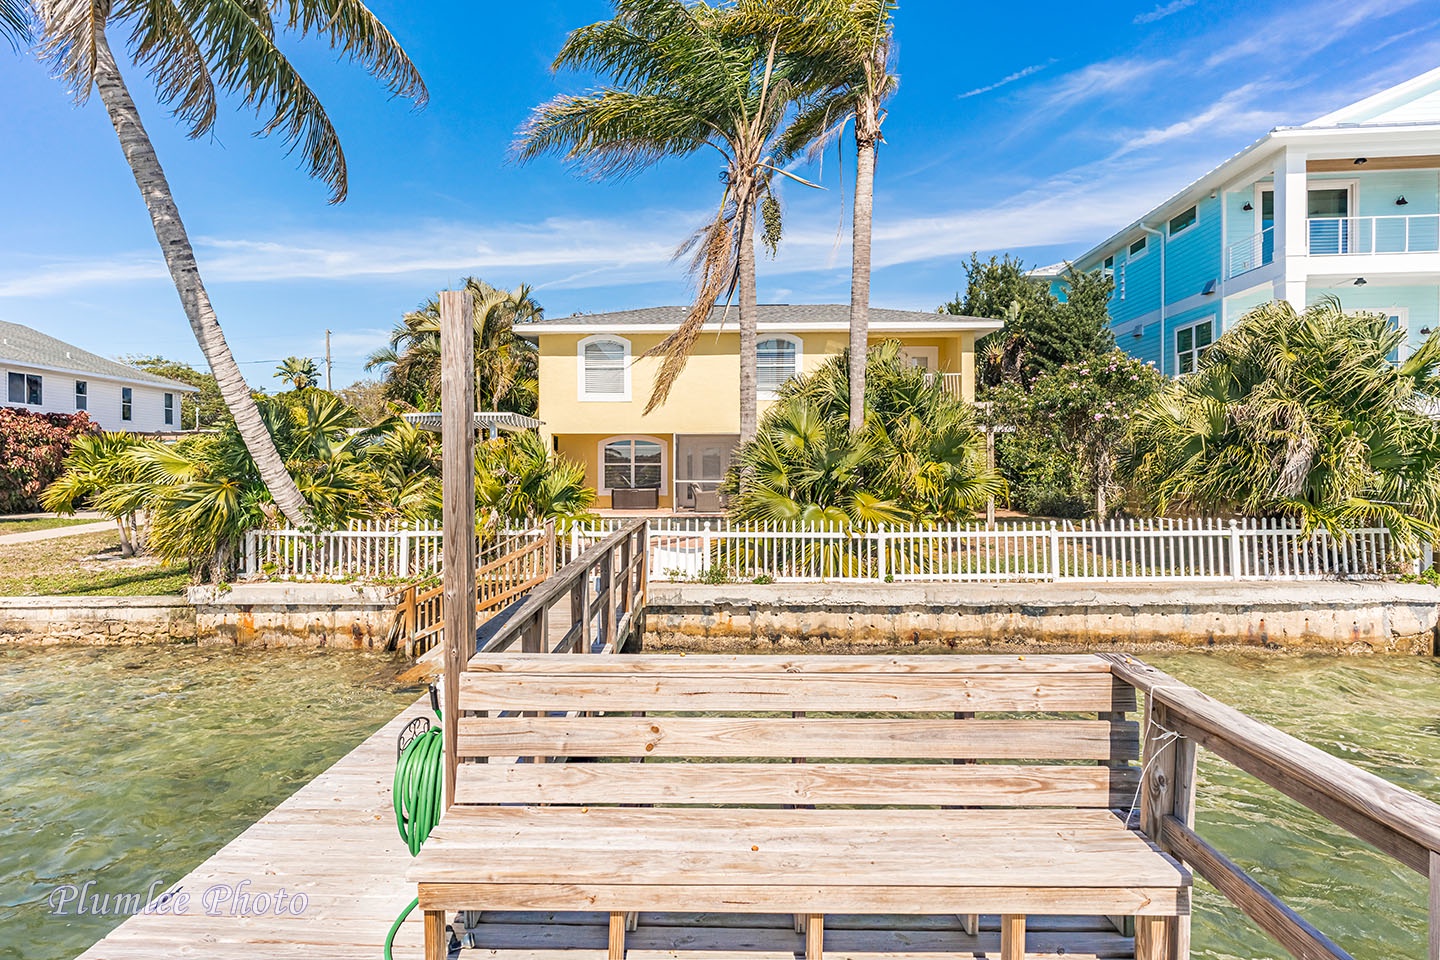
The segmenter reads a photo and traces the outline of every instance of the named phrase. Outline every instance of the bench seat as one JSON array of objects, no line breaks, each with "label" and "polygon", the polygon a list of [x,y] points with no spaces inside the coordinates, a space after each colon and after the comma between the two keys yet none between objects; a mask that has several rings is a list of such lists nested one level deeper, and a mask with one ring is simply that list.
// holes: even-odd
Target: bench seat
[{"label": "bench seat", "polygon": [[988,913],[1175,915],[1188,912],[1189,873],[1110,812],[1082,810],[830,810],[512,807],[456,807],[438,825],[409,871],[424,909],[776,912],[807,914],[830,912],[931,914]]}]

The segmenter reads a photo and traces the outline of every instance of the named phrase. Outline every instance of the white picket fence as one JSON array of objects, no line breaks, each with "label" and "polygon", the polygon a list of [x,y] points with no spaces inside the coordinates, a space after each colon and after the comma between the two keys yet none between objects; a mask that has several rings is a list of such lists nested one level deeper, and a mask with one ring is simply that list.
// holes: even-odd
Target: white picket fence
[{"label": "white picket fence", "polygon": [[[739,525],[720,517],[684,516],[650,518],[649,568],[652,579],[772,580],[779,582],[854,581],[1063,581],[1096,582],[1287,580],[1382,576],[1410,568],[1396,555],[1385,528],[1362,528],[1336,538],[1320,530],[1307,537],[1296,524],[1277,520],[1182,519],[1116,520],[1106,524],[1011,521],[987,528],[983,523],[825,530],[795,524]],[[418,580],[440,572],[442,534],[438,526],[358,523],[343,531],[310,532],[290,530],[252,531],[245,539],[244,569],[248,575],[287,579]],[[620,527],[630,518],[603,518],[591,523],[571,525],[559,532],[556,562],[564,564]],[[535,531],[510,531],[507,536],[531,536]]]}]

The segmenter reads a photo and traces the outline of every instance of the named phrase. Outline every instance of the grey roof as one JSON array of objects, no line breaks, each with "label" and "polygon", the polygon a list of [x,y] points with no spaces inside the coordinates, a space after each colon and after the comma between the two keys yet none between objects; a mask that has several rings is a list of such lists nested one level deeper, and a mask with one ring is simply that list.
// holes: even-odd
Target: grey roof
[{"label": "grey roof", "polygon": [[[518,413],[502,411],[477,411],[474,416],[476,430],[495,428],[506,431],[513,432],[539,428],[545,425],[543,421]],[[438,432],[442,425],[442,417],[440,412],[411,412],[402,414],[404,420],[419,428]]]},{"label": "grey roof", "polygon": [[[659,327],[676,327],[683,321],[689,308],[676,305],[561,317],[553,316],[516,325],[517,330],[542,329],[549,326],[587,325],[602,326],[635,325],[653,325]],[[760,304],[758,320],[762,323],[774,325],[810,325],[825,324],[848,325],[850,304]],[[869,320],[874,323],[925,324],[951,322],[974,319],[927,311],[902,310],[870,307]],[[717,306],[712,310],[709,322],[718,324],[723,317],[728,324],[738,322],[738,306],[731,305],[727,316],[725,307]]]},{"label": "grey roof", "polygon": [[196,391],[192,386],[159,376],[79,348],[20,324],[0,320],[0,363],[8,362],[70,373],[85,374],[173,388],[178,392]]}]

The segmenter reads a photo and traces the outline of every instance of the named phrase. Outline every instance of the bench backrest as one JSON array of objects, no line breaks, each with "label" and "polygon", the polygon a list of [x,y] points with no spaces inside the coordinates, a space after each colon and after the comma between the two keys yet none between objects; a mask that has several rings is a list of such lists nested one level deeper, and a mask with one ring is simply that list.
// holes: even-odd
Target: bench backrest
[{"label": "bench backrest", "polygon": [[1091,656],[583,656],[498,655],[476,658],[460,679],[457,802],[472,804],[641,804],[1129,807],[1138,781],[1139,726],[1124,716],[1136,708],[1135,689],[1114,677],[1105,661]]}]

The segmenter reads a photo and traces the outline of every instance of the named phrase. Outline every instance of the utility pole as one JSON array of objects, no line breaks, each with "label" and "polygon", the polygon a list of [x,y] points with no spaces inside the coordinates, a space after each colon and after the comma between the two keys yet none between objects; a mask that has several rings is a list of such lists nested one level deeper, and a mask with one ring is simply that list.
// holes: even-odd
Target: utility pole
[{"label": "utility pole", "polygon": [[332,374],[331,341],[331,332],[328,328],[325,332],[326,344],[325,362],[326,364],[326,387],[327,391],[333,392]]}]

